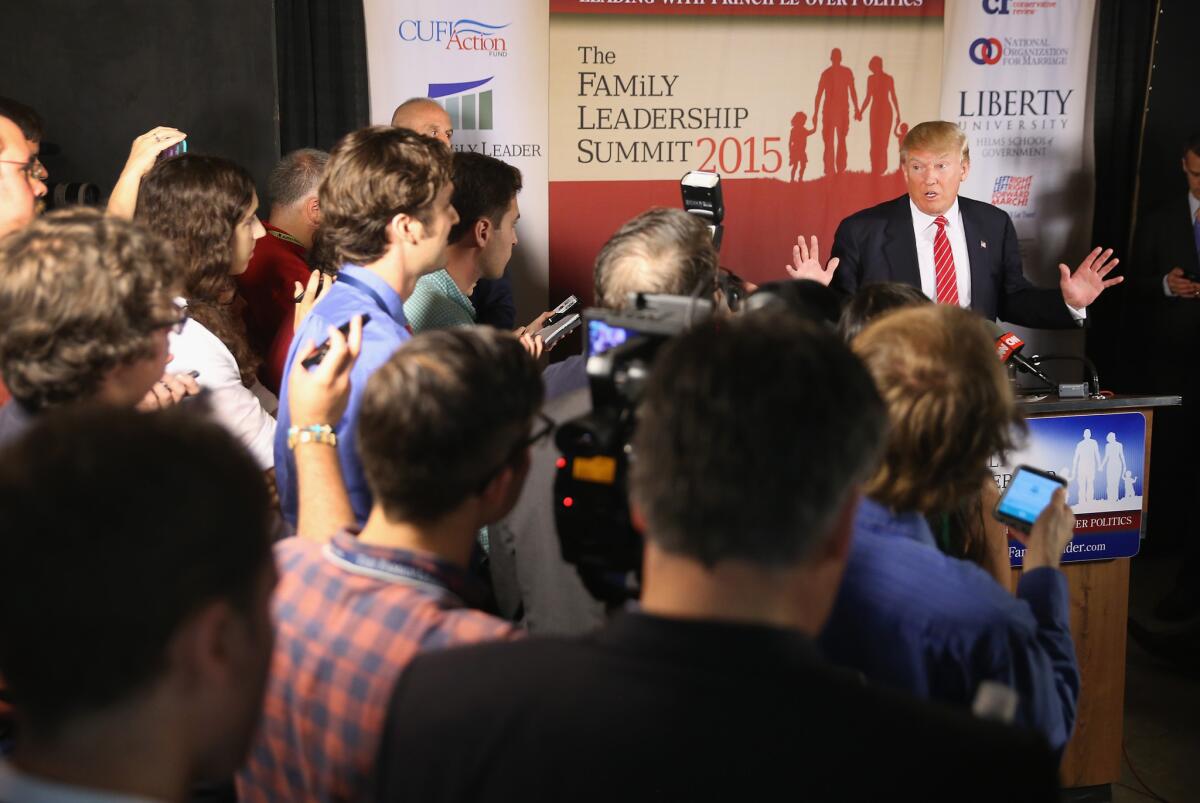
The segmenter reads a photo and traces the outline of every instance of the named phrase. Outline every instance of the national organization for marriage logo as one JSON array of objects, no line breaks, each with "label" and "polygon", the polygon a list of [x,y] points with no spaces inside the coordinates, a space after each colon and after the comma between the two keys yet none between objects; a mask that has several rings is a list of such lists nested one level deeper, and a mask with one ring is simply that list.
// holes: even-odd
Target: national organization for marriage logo
[{"label": "national organization for marriage logo", "polygon": [[998,206],[1028,206],[1033,176],[1000,176],[995,181],[991,203]]},{"label": "national organization for marriage logo", "polygon": [[969,46],[968,53],[971,60],[977,65],[993,65],[999,62],[1003,54],[1002,42],[994,37],[983,37],[975,39]]},{"label": "national organization for marriage logo", "polygon": [[446,50],[485,53],[492,56],[507,57],[509,47],[505,36],[500,33],[512,23],[494,24],[467,18],[454,20],[414,19],[403,20],[398,27],[399,38],[404,42],[436,43]]}]

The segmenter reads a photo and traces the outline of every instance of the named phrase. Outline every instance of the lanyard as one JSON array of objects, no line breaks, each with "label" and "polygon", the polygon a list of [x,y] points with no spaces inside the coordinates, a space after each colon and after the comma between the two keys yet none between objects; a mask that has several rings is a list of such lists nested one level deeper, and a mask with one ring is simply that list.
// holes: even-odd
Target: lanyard
[{"label": "lanyard", "polygon": [[461,597],[449,590],[441,579],[433,574],[409,564],[346,550],[331,541],[325,545],[324,552],[327,559],[346,571],[363,576],[388,582],[406,585],[449,596],[454,603],[461,607],[465,605]]},{"label": "lanyard", "polygon": [[395,320],[388,306],[380,295],[371,287],[361,280],[342,272],[338,274],[337,281],[356,288],[370,296],[384,313]]}]

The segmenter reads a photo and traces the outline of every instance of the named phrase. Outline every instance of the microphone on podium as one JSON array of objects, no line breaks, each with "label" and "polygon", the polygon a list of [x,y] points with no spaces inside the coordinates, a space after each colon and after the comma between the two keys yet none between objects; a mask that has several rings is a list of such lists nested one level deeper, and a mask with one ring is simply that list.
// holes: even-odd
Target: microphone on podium
[{"label": "microphone on podium", "polygon": [[993,321],[986,321],[989,329],[993,336],[996,353],[1001,362],[1005,364],[1012,363],[1020,370],[1038,378],[1052,388],[1056,385],[1032,362],[1021,356],[1020,352],[1024,345],[1024,341],[1013,332],[1005,329]]}]

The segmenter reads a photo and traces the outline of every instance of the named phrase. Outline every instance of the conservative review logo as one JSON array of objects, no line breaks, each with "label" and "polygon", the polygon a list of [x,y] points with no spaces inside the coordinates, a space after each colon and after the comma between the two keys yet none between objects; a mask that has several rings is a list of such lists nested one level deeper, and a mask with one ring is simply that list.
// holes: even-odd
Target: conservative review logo
[{"label": "conservative review logo", "polygon": [[462,18],[457,20],[409,19],[403,20],[398,27],[398,33],[402,42],[436,44],[447,50],[485,53],[495,56],[507,56],[509,48],[506,37],[500,33],[512,23],[494,24],[472,19]]}]

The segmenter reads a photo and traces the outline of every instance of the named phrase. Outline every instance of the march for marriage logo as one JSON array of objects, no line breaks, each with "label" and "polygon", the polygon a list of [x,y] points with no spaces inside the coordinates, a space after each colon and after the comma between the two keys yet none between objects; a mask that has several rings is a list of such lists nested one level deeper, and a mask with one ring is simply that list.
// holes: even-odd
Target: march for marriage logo
[{"label": "march for marriage logo", "polygon": [[991,203],[998,206],[1028,206],[1033,176],[999,176],[994,185]]}]

